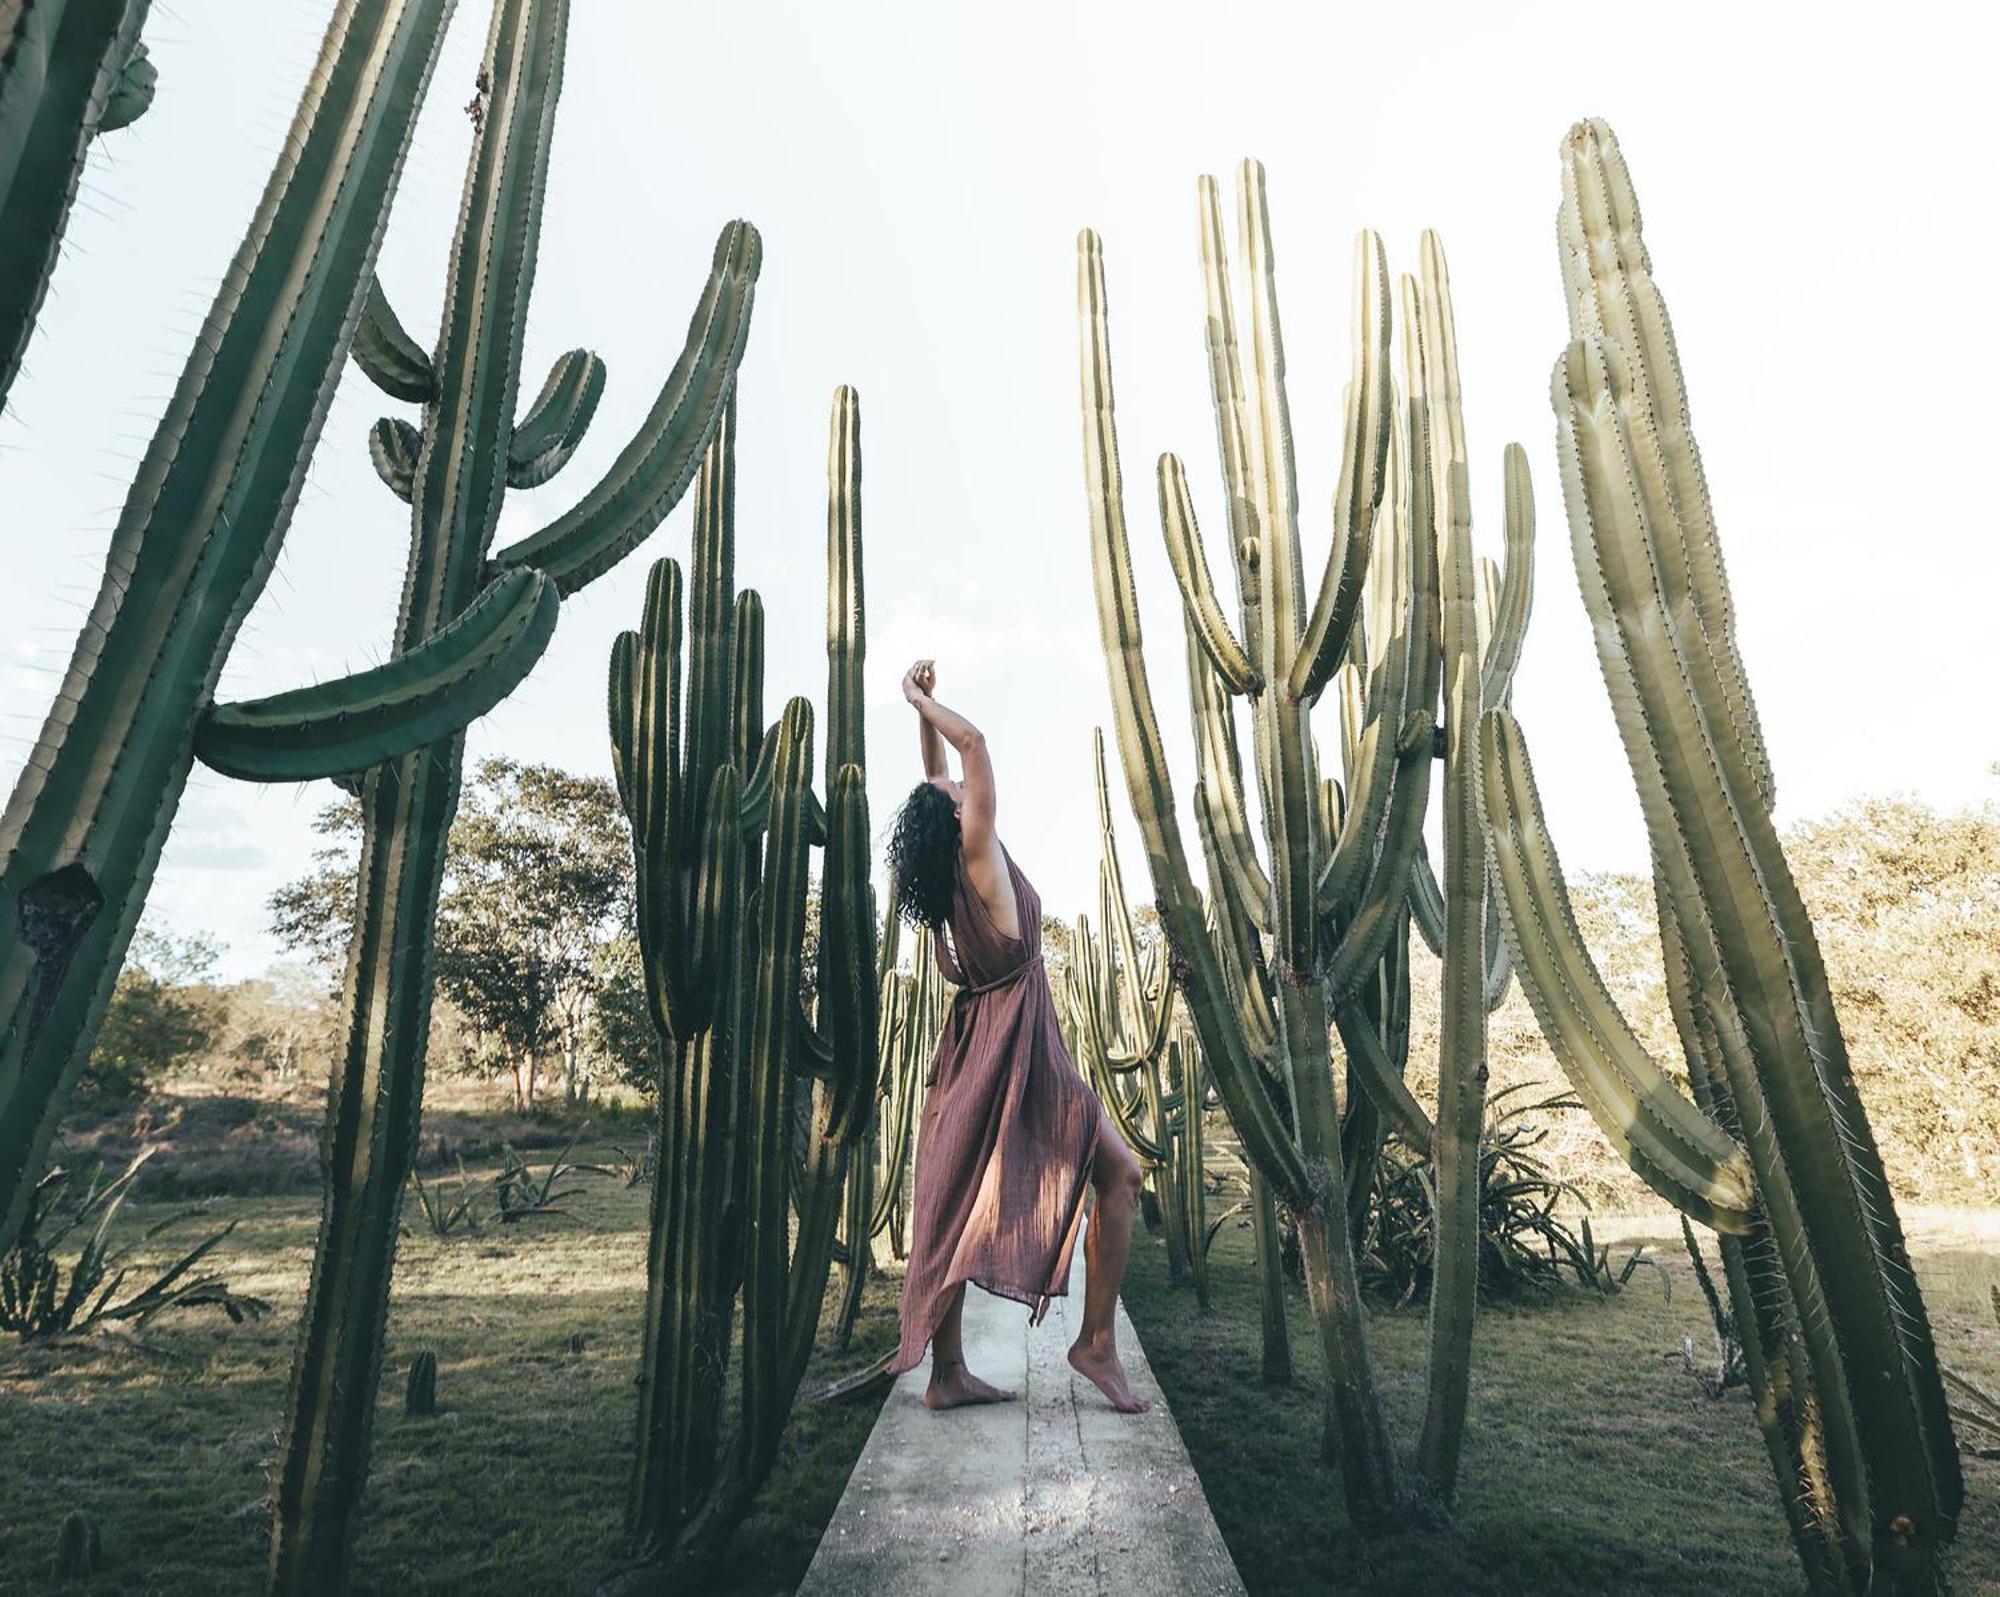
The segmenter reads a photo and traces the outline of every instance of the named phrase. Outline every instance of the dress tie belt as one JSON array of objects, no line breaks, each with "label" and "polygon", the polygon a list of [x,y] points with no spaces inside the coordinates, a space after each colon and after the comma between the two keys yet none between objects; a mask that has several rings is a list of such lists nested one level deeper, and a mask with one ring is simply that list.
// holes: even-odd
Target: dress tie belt
[{"label": "dress tie belt", "polygon": [[999,977],[987,982],[959,986],[954,1001],[968,997],[981,995],[1011,985],[1043,961],[1043,954],[1039,950],[1019,966]]}]

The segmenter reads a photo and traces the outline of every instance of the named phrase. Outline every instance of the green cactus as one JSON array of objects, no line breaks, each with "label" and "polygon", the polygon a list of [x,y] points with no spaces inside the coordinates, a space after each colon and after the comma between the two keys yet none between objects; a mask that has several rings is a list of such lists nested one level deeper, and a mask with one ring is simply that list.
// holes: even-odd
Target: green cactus
[{"label": "green cactus", "polygon": [[1928,1320],[1846,1053],[1814,933],[1771,821],[1773,776],[1734,636],[1733,612],[1665,305],[1653,281],[1629,174],[1608,126],[1588,121],[1567,136],[1559,229],[1573,340],[1556,365],[1552,394],[1577,573],[1649,833],[1671,1003],[1697,1102],[1683,1101],[1614,1007],[1580,939],[1535,790],[1524,737],[1505,706],[1490,707],[1481,725],[1481,792],[1513,955],[1550,1044],[1595,1115],[1638,1173],[1686,1212],[1716,1227],[1751,1384],[1794,1539],[1815,1592],[1938,1592],[1963,1490]]},{"label": "green cactus", "polygon": [[[841,1271],[841,1289],[835,1319],[835,1342],[843,1351],[849,1346],[867,1276],[873,1265],[872,1238],[887,1237],[894,1258],[907,1254],[904,1230],[915,1128],[921,1110],[922,1086],[943,1027],[947,1004],[945,981],[935,967],[928,927],[915,929],[909,975],[899,973],[900,921],[885,915],[878,954],[877,1107],[869,1127],[867,1147],[849,1160],[846,1193],[835,1257]],[[894,903],[893,885],[886,902]]]},{"label": "green cactus", "polygon": [[[638,1445],[627,1519],[635,1562],[609,1589],[635,1592],[702,1577],[768,1473],[813,1342],[847,1192],[846,1161],[866,1155],[879,1069],[876,934],[869,870],[860,685],[864,646],[860,545],[858,399],[845,387],[836,395],[830,470],[827,801],[823,810],[811,791],[812,706],[795,697],[775,727],[763,728],[763,610],[756,592],[734,590],[734,420],[728,415],[700,473],[685,630],[680,566],[668,559],[653,566],[641,632],[621,634],[611,656],[610,715],[618,788],[634,831],[641,943],[650,1005],[665,1061],[641,1361]],[[824,844],[816,1017],[802,1015],[799,999],[809,845]],[[724,1433],[722,1399],[738,1296],[741,1300],[742,1399],[733,1430]]]},{"label": "green cactus", "polygon": [[407,1377],[405,1396],[405,1408],[408,1415],[416,1417],[432,1417],[438,1412],[437,1395],[437,1360],[434,1350],[425,1349],[419,1352],[412,1361]]},{"label": "green cactus", "polygon": [[[291,778],[299,748],[354,776],[365,824],[340,1049],[334,1065],[323,1155],[328,1185],[290,1392],[268,1572],[271,1593],[333,1591],[343,1581],[367,1460],[401,1199],[420,1117],[431,994],[434,916],[460,783],[464,722],[516,686],[553,628],[558,600],[612,567],[655,529],[684,492],[719,425],[745,339],[761,249],[754,229],[739,221],[724,229],[683,350],[644,421],[599,482],[543,530],[489,554],[508,487],[547,480],[570,456],[594,407],[603,367],[587,352],[563,355],[537,400],[519,411],[522,350],[566,46],[567,0],[495,0],[481,75],[481,101],[434,355],[424,354],[394,315],[378,282],[369,289],[354,347],[356,363],[394,396],[422,400],[422,426],[377,426],[370,449],[391,489],[411,503],[411,546],[390,664],[350,680],[325,729],[261,737],[266,771]],[[318,718],[314,690],[234,716],[226,730],[231,747],[284,713]],[[361,760],[344,745],[378,716],[392,723],[396,746]]]},{"label": "green cactus", "polygon": [[[102,586],[53,708],[0,821],[0,1249],[18,1232],[68,1094],[89,1055],[191,768],[197,732],[236,633],[275,561],[354,327],[411,130],[438,50],[452,0],[342,0],[261,201],[138,472],[114,531]],[[414,745],[386,705],[376,705],[378,742],[370,758]]]},{"label": "green cactus", "polygon": [[152,0],[15,0],[0,8],[0,406],[16,377],[53,272],[92,141],[98,134],[117,130],[138,119],[151,104],[157,76],[140,37]]},{"label": "green cactus", "polygon": [[51,1568],[51,1578],[58,1580],[69,1580],[100,1573],[104,1568],[101,1533],[95,1521],[81,1510],[71,1510],[61,1521]]},{"label": "green cactus", "polygon": [[[1440,1289],[1433,1295],[1429,1402],[1416,1460],[1417,1494],[1448,1504],[1455,1482],[1466,1400],[1477,1263],[1477,1157],[1485,1074],[1485,1017],[1497,978],[1473,779],[1474,732],[1483,697],[1504,699],[1526,622],[1531,515],[1524,456],[1507,455],[1508,577],[1481,585],[1473,554],[1449,294],[1441,248],[1425,234],[1420,278],[1401,284],[1407,403],[1393,393],[1389,283],[1380,242],[1365,232],[1355,243],[1354,370],[1347,391],[1332,551],[1308,613],[1263,170],[1243,164],[1240,226],[1249,276],[1249,379],[1243,372],[1215,181],[1199,185],[1207,347],[1242,625],[1236,632],[1217,599],[1180,460],[1163,455],[1157,474],[1162,527],[1182,596],[1198,765],[1194,802],[1212,892],[1206,906],[1189,869],[1145,666],[1122,507],[1101,250],[1090,232],[1080,242],[1085,453],[1098,605],[1123,767],[1202,1053],[1250,1160],[1297,1223],[1328,1384],[1328,1452],[1339,1460],[1351,1519],[1365,1530],[1401,1523],[1407,1501],[1386,1426],[1355,1281],[1343,1141],[1372,1155],[1369,1113],[1437,1163],[1440,1191]],[[1445,880],[1439,892],[1445,992],[1437,1122],[1409,1094],[1396,1052],[1397,943],[1406,933],[1434,754],[1445,760]],[[1342,711],[1341,782],[1320,780],[1310,710],[1330,687]],[[1253,840],[1230,699],[1248,697],[1266,862]],[[1337,1026],[1353,1084],[1345,1126],[1336,1097],[1329,1029]]]},{"label": "green cactus", "polygon": [[1125,891],[1116,845],[1102,731],[1093,729],[1093,762],[1100,842],[1098,931],[1081,915],[1075,924],[1063,995],[1075,1055],[1117,1129],[1141,1163],[1165,1235],[1170,1281],[1193,1283],[1200,1308],[1208,1308],[1204,1194],[1200,1181],[1200,1110],[1209,1086],[1194,1037],[1178,1026],[1173,983],[1161,947],[1142,950]]}]

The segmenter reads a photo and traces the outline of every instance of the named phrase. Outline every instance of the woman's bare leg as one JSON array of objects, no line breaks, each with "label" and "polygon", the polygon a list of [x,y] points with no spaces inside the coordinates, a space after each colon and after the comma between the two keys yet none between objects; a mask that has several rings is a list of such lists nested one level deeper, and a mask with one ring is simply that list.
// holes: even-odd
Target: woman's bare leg
[{"label": "woman's bare leg", "polygon": [[996,1388],[968,1372],[964,1363],[962,1340],[962,1313],[966,1287],[961,1282],[953,1293],[948,1307],[941,1317],[932,1339],[932,1373],[924,1398],[925,1405],[935,1411],[968,1404],[1009,1401],[1019,1396],[1016,1390]]},{"label": "woman's bare leg", "polygon": [[1097,1196],[1085,1235],[1086,1286],[1082,1327],[1068,1354],[1070,1364],[1101,1389],[1116,1410],[1137,1413],[1150,1409],[1150,1400],[1133,1397],[1115,1345],[1115,1309],[1129,1253],[1131,1234],[1143,1179],[1141,1167],[1100,1106],[1100,1137],[1091,1177]]}]

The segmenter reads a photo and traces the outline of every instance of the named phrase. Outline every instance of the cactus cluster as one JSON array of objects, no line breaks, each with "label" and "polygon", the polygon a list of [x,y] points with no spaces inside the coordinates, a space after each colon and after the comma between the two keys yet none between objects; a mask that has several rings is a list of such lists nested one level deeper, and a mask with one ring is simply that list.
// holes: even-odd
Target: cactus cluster
[{"label": "cactus cluster", "polygon": [[99,134],[115,131],[136,121],[152,103],[157,74],[140,39],[152,0],[13,0],[0,7],[0,406],[18,372],[51,278],[91,144]]},{"label": "cactus cluster", "polygon": [[1086,915],[1076,920],[1062,994],[1072,1051],[1119,1133],[1141,1163],[1147,1183],[1148,1219],[1165,1234],[1170,1280],[1193,1284],[1200,1308],[1209,1308],[1206,1205],[1202,1127],[1203,1111],[1211,1086],[1194,1036],[1175,1002],[1175,987],[1162,946],[1142,948],[1126,895],[1117,853],[1101,728],[1092,732],[1100,848],[1097,928]]},{"label": "cactus cluster", "polygon": [[868,1277],[874,1266],[873,1238],[885,1237],[895,1259],[907,1256],[907,1213],[916,1123],[921,1113],[922,1085],[941,1033],[948,1004],[945,981],[933,962],[929,928],[919,927],[913,939],[910,973],[899,972],[901,919],[892,914],[884,916],[877,963],[879,1031],[877,1053],[878,1104],[869,1126],[867,1146],[848,1161],[845,1196],[834,1258],[841,1276],[833,1337],[843,1351],[849,1346]]},{"label": "cactus cluster", "polygon": [[[342,1580],[367,1457],[402,1194],[419,1124],[432,989],[434,921],[461,776],[465,724],[514,688],[547,644],[561,599],[610,569],[652,532],[681,497],[719,429],[745,342],[761,248],[755,229],[739,221],[724,228],[683,349],[644,420],[596,484],[544,528],[496,552],[490,548],[508,488],[543,484],[570,459],[593,416],[604,365],[587,351],[562,355],[537,397],[520,407],[522,356],[567,38],[567,0],[494,0],[481,74],[482,93],[434,354],[408,334],[379,281],[369,283],[352,349],[357,365],[390,396],[421,405],[420,426],[387,417],[370,432],[370,454],[391,492],[411,506],[410,548],[391,662],[343,683],[211,716],[209,738],[228,742],[233,767],[255,776],[333,775],[360,794],[364,824],[339,1050],[334,1063],[324,1147],[326,1197],[290,1394],[271,1554],[271,1591],[329,1590]],[[262,752],[254,763],[234,752],[248,740]]]},{"label": "cactus cluster", "polygon": [[1865,1111],[1858,1097],[1812,925],[1775,833],[1772,770],[1735,638],[1735,617],[1666,307],[1654,281],[1629,173],[1610,128],[1595,120],[1573,127],[1564,144],[1559,235],[1572,339],[1555,365],[1551,396],[1577,575],[1647,827],[1669,997],[1695,1101],[1684,1099],[1618,1010],[1579,935],[1517,721],[1500,705],[1479,724],[1481,794],[1513,957],[1553,1053],[1630,1166],[1681,1211],[1717,1228],[1734,1321],[1788,1522],[1814,1592],[1938,1591],[1962,1496],[1960,1470],[1930,1328]]},{"label": "cactus cluster", "polygon": [[[814,1341],[853,1158],[864,1158],[877,1099],[879,978],[864,772],[861,678],[865,642],[861,568],[859,400],[845,387],[835,397],[829,465],[827,738],[824,806],[812,791],[813,706],[800,696],[765,726],[762,599],[735,587],[734,409],[729,410],[699,474],[690,579],[669,558],[651,568],[641,630],[619,635],[611,658],[610,717],[618,791],[632,825],[638,882],[639,931],[650,1011],[661,1040],[660,1165],[653,1192],[635,1472],[627,1512],[635,1563],[613,1589],[649,1590],[661,1580],[700,1579],[767,1475]],[[809,859],[812,846],[824,846],[816,1014],[801,1006]],[[725,1390],[734,1334],[741,1342],[741,1403],[726,1417]]]},{"label": "cactus cluster", "polygon": [[[1156,473],[1161,524],[1181,595],[1198,768],[1193,800],[1211,892],[1195,887],[1146,669],[1126,530],[1115,424],[1102,248],[1089,231],[1078,247],[1085,455],[1098,609],[1122,764],[1203,1057],[1251,1162],[1296,1221],[1327,1372],[1328,1449],[1339,1458],[1351,1518],[1366,1528],[1399,1522],[1407,1498],[1388,1434],[1355,1281],[1345,1143],[1369,1160],[1381,1125],[1433,1159],[1438,1181],[1438,1288],[1432,1296],[1429,1402],[1416,1461],[1419,1491],[1447,1502],[1454,1486],[1466,1402],[1478,1253],[1478,1151],[1485,1083],[1485,1015],[1506,981],[1490,917],[1471,759],[1481,705],[1505,701],[1527,619],[1532,510],[1524,455],[1506,453],[1506,575],[1475,561],[1449,290],[1441,246],[1424,234],[1419,277],[1401,279],[1404,396],[1390,373],[1393,314],[1382,244],[1365,231],[1355,242],[1354,341],[1331,550],[1314,598],[1306,588],[1263,168],[1245,161],[1238,195],[1250,334],[1245,370],[1216,182],[1198,186],[1206,342],[1241,631],[1218,599],[1182,461],[1163,454]],[[1416,900],[1439,921],[1444,990],[1436,1120],[1404,1085],[1399,1054],[1407,1048],[1407,925]],[[1425,892],[1417,863],[1436,757],[1444,763],[1443,881]],[[1340,780],[1322,779],[1311,711],[1330,689],[1340,713]],[[1232,700],[1248,700],[1263,854],[1253,832]],[[1330,1035],[1337,1027],[1351,1089],[1343,1124]]]}]

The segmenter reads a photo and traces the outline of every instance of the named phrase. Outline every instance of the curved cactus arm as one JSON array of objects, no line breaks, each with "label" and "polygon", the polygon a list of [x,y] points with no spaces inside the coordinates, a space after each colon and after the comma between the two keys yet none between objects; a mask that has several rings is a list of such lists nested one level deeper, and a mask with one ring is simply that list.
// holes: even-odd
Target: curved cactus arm
[{"label": "curved cactus arm", "polygon": [[226,775],[262,782],[308,781],[365,769],[456,733],[507,697],[525,678],[553,636],[560,606],[553,584],[536,572],[517,572],[496,580],[455,620],[417,649],[368,670],[261,699],[213,706],[196,723],[195,754],[205,765]]},{"label": "curved cactus arm", "polygon": [[1237,572],[1243,638],[1252,649],[1258,636],[1263,585],[1260,564],[1262,529],[1258,504],[1257,465],[1253,452],[1238,344],[1218,183],[1205,174],[1198,181],[1200,248],[1204,288],[1204,340],[1209,366],[1210,392],[1227,507],[1229,545]]},{"label": "curved cactus arm", "polygon": [[1506,937],[1525,991],[1553,1053],[1599,1127],[1644,1182],[1676,1208],[1718,1231],[1744,1235],[1758,1220],[1755,1187],[1746,1153],[1677,1089],[1632,1030],[1610,995],[1579,933],[1552,840],[1548,835],[1525,740],[1510,711],[1501,706],[1483,714],[1480,726],[1480,798]]},{"label": "curved cactus arm", "polygon": [[1496,594],[1482,607],[1491,620],[1482,630],[1481,704],[1484,709],[1509,701],[1513,677],[1518,666],[1532,601],[1535,515],[1531,475],[1526,451],[1518,444],[1508,444],[1504,453],[1505,567]]},{"label": "curved cactus arm", "polygon": [[387,298],[378,277],[372,279],[353,340],[352,353],[355,362],[378,388],[392,397],[415,403],[425,403],[437,397],[437,380],[431,357],[407,332]]},{"label": "curved cactus arm", "polygon": [[1610,607],[1608,619],[1625,654],[1642,719],[1687,843],[1690,869],[1710,919],[1732,1006],[1722,1023],[1739,1027],[1784,1168],[1757,1172],[1764,1187],[1789,1175],[1849,1382],[1867,1473],[1874,1559],[1879,1570],[1929,1569],[1953,1533],[1963,1487],[1929,1327],[1880,1159],[1855,1086],[1811,923],[1783,855],[1726,668],[1704,639],[1693,589],[1669,580],[1673,546],[1690,541],[1661,424],[1621,347],[1580,338],[1557,366],[1555,386],[1565,490],[1575,543],[1593,553]]},{"label": "curved cactus arm", "polygon": [[1614,133],[1603,121],[1594,119],[1574,125],[1563,144],[1563,196],[1557,224],[1572,337],[1598,336],[1617,343],[1627,360],[1636,405],[1656,422],[1660,496],[1674,507],[1680,536],[1656,553],[1667,604],[1690,601],[1699,625],[1686,642],[1706,655],[1727,708],[1726,725],[1748,764],[1766,810],[1774,804],[1775,780],[1736,638],[1735,618],[1706,480],[1690,426],[1688,400],[1667,309],[1653,276],[1637,198]]},{"label": "curved cactus arm", "polygon": [[1443,894],[1429,859],[1427,845],[1420,839],[1413,853],[1408,899],[1413,921],[1433,956],[1442,957],[1444,938],[1444,909]]},{"label": "curved cactus arm", "polygon": [[368,435],[369,456],[378,476],[398,498],[407,503],[411,503],[416,470],[422,451],[422,435],[414,425],[398,418],[383,417],[373,424]]},{"label": "curved cactus arm", "polygon": [[1167,936],[1192,973],[1185,990],[1193,1019],[1238,1133],[1289,1202],[1309,1191],[1305,1169],[1226,1004],[1225,985],[1182,843],[1165,754],[1144,662],[1142,630],[1132,575],[1119,468],[1101,247],[1095,233],[1086,229],[1079,236],[1079,304],[1085,469],[1090,504],[1094,582],[1121,759]]},{"label": "curved cactus arm", "polygon": [[613,567],[654,529],[684,494],[719,425],[747,339],[756,278],[761,264],[761,245],[756,229],[746,221],[729,223],[718,240],[707,285],[693,316],[684,350],[665,380],[647,417],[603,478],[572,509],[542,529],[493,554],[492,563],[499,570],[528,565],[548,572],[567,596]]},{"label": "curved cactus arm", "polygon": [[1401,1073],[1389,1056],[1373,1021],[1352,1001],[1330,1006],[1354,1077],[1394,1131],[1417,1153],[1428,1155],[1433,1145],[1434,1129],[1432,1121],[1410,1091]]},{"label": "curved cactus arm", "polygon": [[[1262,585],[1252,651],[1270,677],[1282,676],[1302,642],[1304,577],[1298,530],[1298,496],[1265,169],[1260,161],[1245,158],[1238,171],[1239,234],[1248,285],[1252,384],[1251,429],[1259,521]],[[1269,839],[1276,955],[1287,980],[1298,980],[1315,966],[1318,957],[1316,791],[1306,707],[1288,694],[1266,693],[1254,703],[1264,832]]]},{"label": "curved cactus arm", "polygon": [[1113,1059],[1114,1068],[1123,1069],[1132,1064],[1156,1061],[1167,1040],[1173,1009],[1172,981],[1141,958],[1136,931],[1125,891],[1118,854],[1101,728],[1093,728],[1094,773],[1101,847],[1099,878],[1107,942],[1114,938],[1125,974],[1122,1030],[1131,1047],[1128,1056]]},{"label": "curved cactus arm", "polygon": [[1330,1003],[1344,1004],[1371,978],[1399,924],[1399,903],[1407,896],[1412,860],[1420,842],[1429,793],[1434,721],[1429,711],[1412,710],[1395,744],[1398,766],[1383,837],[1365,884],[1357,896],[1358,910],[1342,932],[1322,972]]},{"label": "curved cactus arm", "polygon": [[1170,563],[1199,637],[1223,683],[1235,694],[1256,694],[1264,691],[1264,680],[1231,630],[1217,600],[1183,466],[1176,454],[1162,453],[1156,470],[1160,516]]},{"label": "curved cactus arm", "polygon": [[593,419],[605,385],[607,371],[601,358],[588,350],[574,349],[558,357],[532,406],[515,426],[508,448],[507,483],[513,488],[531,488],[548,482],[572,458]]},{"label": "curved cactus arm", "polygon": [[60,253],[61,242],[94,137],[130,123],[150,104],[155,74],[137,37],[148,16],[150,0],[44,0],[28,4],[0,6],[0,403],[17,373]]},{"label": "curved cactus arm", "polygon": [[[1367,677],[1354,747],[1347,761],[1350,783],[1345,816],[1325,833],[1332,841],[1317,887],[1318,913],[1337,922],[1347,918],[1376,858],[1384,819],[1391,803],[1398,767],[1396,742],[1413,699],[1413,638],[1420,621],[1415,603],[1415,580],[1423,568],[1413,569],[1406,496],[1400,483],[1394,497],[1388,539],[1377,538],[1371,578],[1380,593],[1376,631],[1369,641],[1378,652]],[[1401,428],[1394,430],[1390,466],[1392,480],[1400,479],[1402,466]]]},{"label": "curved cactus arm", "polygon": [[1226,996],[1237,1018],[1247,1051],[1253,1059],[1263,1062],[1273,1059],[1277,1043],[1274,1000],[1268,968],[1250,916],[1241,905],[1218,864],[1221,844],[1216,834],[1216,819],[1205,780],[1197,779],[1192,796],[1198,831],[1212,878],[1225,884],[1209,898],[1207,922],[1225,984]]},{"label": "curved cactus arm", "polygon": [[1187,643],[1187,671],[1197,759],[1198,808],[1208,806],[1214,838],[1203,837],[1212,892],[1225,890],[1236,907],[1262,932],[1269,932],[1272,922],[1272,884],[1257,853],[1244,804],[1244,779],[1230,699],[1223,690],[1207,652],[1191,634]]},{"label": "curved cactus arm", "polygon": [[1296,700],[1315,701],[1347,653],[1350,630],[1359,611],[1376,515],[1382,501],[1394,410],[1390,382],[1390,342],[1392,318],[1386,258],[1380,238],[1370,229],[1356,236],[1353,261],[1352,374],[1345,390],[1342,465],[1334,503],[1334,541],[1314,608],[1289,679],[1289,691]]}]

